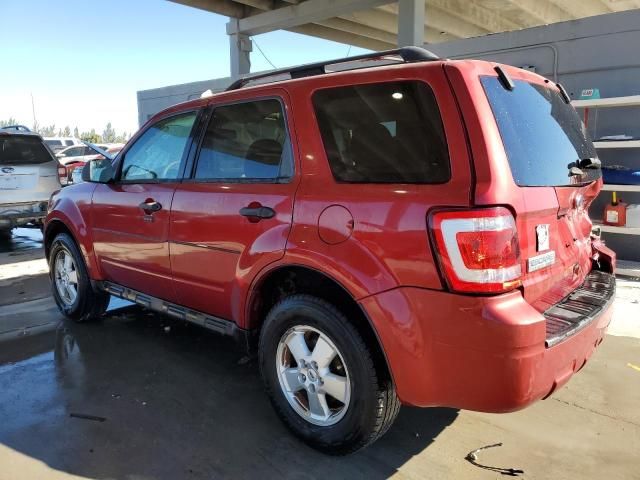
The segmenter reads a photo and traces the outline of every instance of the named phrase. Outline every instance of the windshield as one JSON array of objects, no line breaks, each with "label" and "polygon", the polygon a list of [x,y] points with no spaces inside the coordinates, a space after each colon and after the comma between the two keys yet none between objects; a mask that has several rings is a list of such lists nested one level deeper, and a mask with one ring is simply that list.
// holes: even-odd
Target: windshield
[{"label": "windshield", "polygon": [[39,137],[31,136],[0,136],[0,165],[15,165],[38,164],[45,163],[53,160],[52,156],[42,142]]},{"label": "windshield", "polygon": [[565,102],[557,89],[518,80],[514,81],[515,87],[512,91],[506,90],[496,77],[482,77],[481,82],[488,98],[499,129],[515,182],[520,186],[563,186],[588,183],[600,177],[601,173],[598,168],[576,168],[588,163],[585,159],[595,159],[597,154],[580,118],[574,108]]}]

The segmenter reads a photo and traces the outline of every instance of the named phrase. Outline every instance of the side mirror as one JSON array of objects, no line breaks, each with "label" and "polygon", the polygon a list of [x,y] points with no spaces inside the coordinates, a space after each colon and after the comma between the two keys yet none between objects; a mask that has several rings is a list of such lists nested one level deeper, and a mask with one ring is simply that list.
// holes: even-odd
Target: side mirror
[{"label": "side mirror", "polygon": [[87,162],[82,171],[82,180],[86,182],[99,183],[108,183],[114,179],[115,175],[115,171],[109,159],[95,159]]}]

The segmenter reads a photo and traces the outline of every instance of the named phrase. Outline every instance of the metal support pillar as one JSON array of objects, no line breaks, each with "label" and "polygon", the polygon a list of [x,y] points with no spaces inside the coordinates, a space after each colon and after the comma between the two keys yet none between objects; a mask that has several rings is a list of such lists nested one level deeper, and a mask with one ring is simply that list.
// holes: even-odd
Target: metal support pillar
[{"label": "metal support pillar", "polygon": [[[251,65],[250,60],[250,53],[252,50],[252,42],[250,36],[240,33],[234,33],[229,35],[230,49],[230,62],[231,78],[236,79],[243,75],[249,74]],[[233,21],[237,22],[237,19],[230,20]]]},{"label": "metal support pillar", "polygon": [[398,16],[398,30],[397,39],[399,47],[408,46],[417,46],[422,47],[424,44],[425,18],[425,0],[398,0],[398,5],[399,9]]}]

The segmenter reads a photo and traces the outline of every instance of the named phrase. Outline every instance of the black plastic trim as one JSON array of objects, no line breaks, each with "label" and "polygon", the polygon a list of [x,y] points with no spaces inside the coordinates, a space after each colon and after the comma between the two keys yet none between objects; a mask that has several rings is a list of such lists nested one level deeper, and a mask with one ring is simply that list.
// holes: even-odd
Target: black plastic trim
[{"label": "black plastic trim", "polygon": [[592,270],[585,279],[582,285],[573,291],[565,298],[545,311],[543,315],[546,319],[546,346],[551,347],[566,339],[591,323],[605,310],[611,305],[615,298],[616,286],[615,275],[597,270]]},{"label": "black plastic trim", "polygon": [[410,46],[397,49],[376,52],[355,56],[308,64],[291,68],[278,69],[263,73],[243,77],[233,82],[225,91],[230,91],[242,88],[249,82],[261,79],[287,74],[293,79],[326,74],[326,66],[352,62],[356,61],[380,59],[386,56],[399,56],[403,63],[409,63],[440,60],[440,57],[429,51],[420,47]]},{"label": "black plastic trim", "polygon": [[192,323],[220,334],[233,337],[235,341],[248,351],[255,347],[255,332],[240,328],[235,322],[211,315],[157,298],[118,284],[107,281],[92,282],[95,287],[113,296],[130,301],[150,310]]}]

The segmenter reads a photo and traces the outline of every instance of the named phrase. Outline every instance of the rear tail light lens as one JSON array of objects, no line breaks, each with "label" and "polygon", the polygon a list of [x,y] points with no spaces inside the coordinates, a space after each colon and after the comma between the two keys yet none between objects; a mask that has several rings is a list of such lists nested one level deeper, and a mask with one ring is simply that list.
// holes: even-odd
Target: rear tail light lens
[{"label": "rear tail light lens", "polygon": [[68,183],[68,174],[67,170],[65,166],[59,165],[58,168],[58,173],[59,181],[61,185],[67,185]]},{"label": "rear tail light lens", "polygon": [[445,279],[452,290],[465,292],[488,293],[498,293],[511,290],[521,285],[521,266],[517,232],[514,218],[508,210],[502,207],[485,209],[435,212],[431,218],[431,226]]}]

